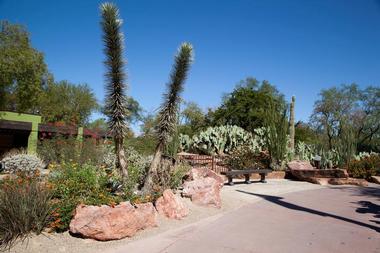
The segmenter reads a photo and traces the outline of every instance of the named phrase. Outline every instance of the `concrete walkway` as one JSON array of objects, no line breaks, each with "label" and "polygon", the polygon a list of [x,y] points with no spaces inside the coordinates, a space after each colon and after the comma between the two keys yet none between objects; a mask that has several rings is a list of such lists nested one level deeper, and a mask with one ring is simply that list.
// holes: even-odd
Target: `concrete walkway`
[{"label": "concrete walkway", "polygon": [[262,200],[251,203],[231,212],[218,214],[182,228],[165,232],[158,235],[133,242],[112,250],[108,252],[147,252],[151,253],[166,252],[192,252],[256,252],[261,253],[270,252],[293,253],[314,252],[318,253],[325,252],[359,252],[376,252],[380,253],[380,187],[371,184],[371,187],[327,187],[290,193],[283,195],[258,193],[251,188],[231,187],[227,191],[233,191],[247,198],[257,198]]}]

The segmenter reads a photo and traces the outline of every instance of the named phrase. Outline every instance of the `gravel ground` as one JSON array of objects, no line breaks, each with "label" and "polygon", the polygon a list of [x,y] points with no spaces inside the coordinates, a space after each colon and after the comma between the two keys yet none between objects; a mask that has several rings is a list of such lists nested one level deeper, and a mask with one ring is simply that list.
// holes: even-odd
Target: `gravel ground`
[{"label": "gravel ground", "polygon": [[247,204],[255,202],[260,200],[260,198],[238,193],[236,190],[242,190],[253,191],[260,194],[274,194],[279,195],[299,191],[317,189],[322,188],[322,186],[303,182],[284,180],[268,180],[268,184],[254,183],[247,185],[239,182],[232,186],[225,186],[222,190],[222,209],[200,207],[192,204],[187,198],[186,202],[190,210],[190,215],[182,220],[170,220],[163,217],[159,217],[159,227],[145,230],[140,232],[133,237],[115,241],[101,242],[89,239],[84,239],[73,237],[67,232],[58,234],[56,233],[44,233],[38,236],[34,235],[31,236],[23,242],[18,244],[10,250],[10,252],[19,253],[51,253],[70,252],[92,253],[110,251],[110,248],[117,248],[132,241],[153,236],[173,229],[177,229],[199,221],[206,218],[217,217],[241,207]]}]

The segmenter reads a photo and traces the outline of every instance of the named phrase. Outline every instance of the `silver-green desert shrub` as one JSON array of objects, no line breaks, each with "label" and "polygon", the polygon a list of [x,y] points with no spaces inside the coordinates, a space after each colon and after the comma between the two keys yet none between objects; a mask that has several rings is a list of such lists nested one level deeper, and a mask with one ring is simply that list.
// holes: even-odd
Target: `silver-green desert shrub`
[{"label": "silver-green desert shrub", "polygon": [[4,169],[3,172],[7,173],[26,172],[32,172],[41,169],[45,166],[42,160],[36,155],[32,154],[28,154],[24,151],[12,151],[8,153],[7,153],[1,161],[2,164]]}]

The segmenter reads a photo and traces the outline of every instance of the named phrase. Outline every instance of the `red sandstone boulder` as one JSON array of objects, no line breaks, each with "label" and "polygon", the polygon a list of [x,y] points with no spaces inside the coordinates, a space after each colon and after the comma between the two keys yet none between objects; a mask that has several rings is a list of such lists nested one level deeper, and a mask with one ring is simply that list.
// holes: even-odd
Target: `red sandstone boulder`
[{"label": "red sandstone boulder", "polygon": [[136,234],[139,230],[151,227],[157,226],[157,214],[152,203],[139,204],[134,207],[128,202],[124,202],[114,207],[104,205],[100,206],[92,206],[80,205],[76,208],[76,212],[70,224],[70,233],[78,234],[84,237],[102,241],[120,239],[126,237],[130,237]]},{"label": "red sandstone boulder", "polygon": [[313,170],[314,168],[310,163],[309,161],[294,160],[287,163],[288,168],[291,170]]},{"label": "red sandstone boulder", "polygon": [[190,197],[193,203],[203,206],[208,206],[212,207],[221,208],[221,197],[220,193],[221,187],[220,182],[219,182],[213,178],[209,177],[204,177],[206,178],[201,178],[190,181],[185,182],[183,186],[183,196]]},{"label": "red sandstone boulder", "polygon": [[313,178],[348,178],[349,176],[346,170],[342,169],[319,169],[313,168],[309,162],[307,161],[292,161],[287,164],[290,172],[294,177],[300,180],[309,181],[313,181],[312,177]]},{"label": "red sandstone boulder", "polygon": [[189,173],[188,179],[190,180],[194,180],[203,178],[210,177],[214,179],[222,186],[224,185],[224,181],[223,177],[219,175],[213,171],[207,168],[192,168]]},{"label": "red sandstone boulder", "polygon": [[368,182],[367,181],[363,179],[351,178],[333,178],[329,179],[328,183],[334,185],[352,185],[361,186],[365,187],[368,186]]},{"label": "red sandstone boulder", "polygon": [[189,210],[181,198],[177,196],[169,189],[168,189],[163,192],[163,196],[157,199],[156,203],[155,203],[158,213],[171,219],[181,219],[185,217],[189,214]]},{"label": "red sandstone boulder", "polygon": [[380,176],[371,176],[370,181],[377,184],[380,184]]},{"label": "red sandstone boulder", "polygon": [[329,179],[331,178],[319,178],[311,177],[306,180],[306,181],[314,184],[318,184],[324,186],[329,185]]}]

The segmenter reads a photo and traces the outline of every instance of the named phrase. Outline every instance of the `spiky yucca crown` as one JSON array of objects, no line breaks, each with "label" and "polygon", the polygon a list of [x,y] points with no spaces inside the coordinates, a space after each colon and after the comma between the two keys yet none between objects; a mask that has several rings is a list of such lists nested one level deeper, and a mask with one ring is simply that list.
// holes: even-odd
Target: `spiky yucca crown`
[{"label": "spiky yucca crown", "polygon": [[106,72],[105,76],[106,80],[106,91],[105,112],[108,118],[109,128],[114,137],[122,138],[126,132],[127,127],[126,120],[127,112],[128,114],[125,92],[127,87],[126,82],[126,75],[124,72],[124,67],[125,63],[122,56],[123,52],[123,45],[124,37],[121,30],[122,21],[119,16],[119,10],[113,3],[104,3],[100,6],[102,18],[101,24],[103,31],[104,52],[106,56],[104,63],[106,67]]},{"label": "spiky yucca crown", "polygon": [[177,113],[179,104],[181,99],[180,94],[183,90],[185,81],[191,64],[193,60],[193,46],[189,43],[183,43],[179,48],[177,53],[175,57],[174,65],[170,75],[170,80],[167,86],[167,92],[164,96],[164,100],[161,106],[159,114],[159,122],[157,128],[158,139],[160,144],[165,145],[168,141],[170,137],[174,132],[177,119]]}]

